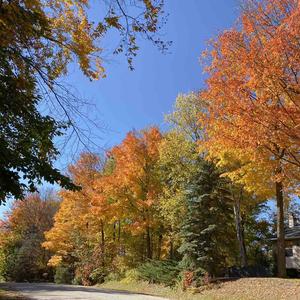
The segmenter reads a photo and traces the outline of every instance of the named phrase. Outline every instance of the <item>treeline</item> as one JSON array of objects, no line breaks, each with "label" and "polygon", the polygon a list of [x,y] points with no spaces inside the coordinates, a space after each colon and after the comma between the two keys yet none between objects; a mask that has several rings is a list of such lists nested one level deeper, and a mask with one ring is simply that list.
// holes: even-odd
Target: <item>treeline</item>
[{"label": "treeline", "polygon": [[8,280],[48,280],[89,285],[112,279],[141,279],[171,285],[181,281],[186,285],[201,281],[202,276],[215,277],[228,275],[235,270],[248,271],[252,275],[271,275],[274,270],[270,239],[273,233],[274,222],[260,218],[261,214],[267,212],[265,204],[267,198],[249,191],[226,176],[226,168],[217,166],[217,160],[209,158],[207,151],[199,150],[205,130],[197,125],[198,115],[203,112],[206,104],[195,93],[178,96],[172,113],[166,116],[171,129],[163,133],[156,127],[129,132],[123,141],[102,156],[83,152],[76,163],[69,166],[69,176],[75,184],[81,187],[80,191],[60,190],[59,195],[60,201],[51,199],[44,202],[38,195],[29,196],[25,201],[15,203],[7,219],[1,226],[1,274]]}]

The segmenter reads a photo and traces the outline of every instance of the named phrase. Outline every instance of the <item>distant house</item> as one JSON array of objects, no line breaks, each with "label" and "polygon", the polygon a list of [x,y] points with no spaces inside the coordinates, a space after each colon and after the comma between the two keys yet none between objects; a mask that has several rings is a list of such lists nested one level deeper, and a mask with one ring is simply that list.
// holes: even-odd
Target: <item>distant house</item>
[{"label": "distant house", "polygon": [[[285,238],[286,267],[288,269],[293,269],[300,270],[300,225],[296,219],[291,213],[289,216],[288,222],[288,226],[285,230]],[[276,238],[271,239],[275,242],[276,242],[277,238]]]}]

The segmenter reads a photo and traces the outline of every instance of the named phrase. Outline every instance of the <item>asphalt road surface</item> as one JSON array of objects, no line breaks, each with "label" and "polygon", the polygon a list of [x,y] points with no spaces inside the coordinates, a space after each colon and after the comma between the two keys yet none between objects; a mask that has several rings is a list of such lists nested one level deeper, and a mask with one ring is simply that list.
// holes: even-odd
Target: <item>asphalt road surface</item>
[{"label": "asphalt road surface", "polygon": [[163,300],[167,300],[164,298],[156,297],[143,294],[132,293],[127,291],[119,291],[115,290],[105,289],[94,287],[88,287],[69,285],[60,285],[48,283],[7,283],[3,284],[0,284],[0,288],[7,289],[19,292],[30,299],[39,300]]}]

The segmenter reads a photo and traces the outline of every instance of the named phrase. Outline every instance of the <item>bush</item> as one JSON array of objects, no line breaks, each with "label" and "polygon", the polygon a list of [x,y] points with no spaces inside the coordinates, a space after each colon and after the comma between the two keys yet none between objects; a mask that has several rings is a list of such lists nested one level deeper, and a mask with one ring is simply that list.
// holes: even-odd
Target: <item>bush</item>
[{"label": "bush", "polygon": [[102,268],[98,268],[94,269],[90,274],[89,277],[92,283],[92,284],[99,283],[103,283],[105,279],[106,275],[107,277],[107,272]]},{"label": "bush", "polygon": [[72,281],[72,285],[82,285],[82,278],[78,276],[75,275],[75,276]]},{"label": "bush", "polygon": [[142,279],[141,278],[139,271],[136,269],[130,269],[125,272],[125,277],[120,281],[123,283],[127,283],[125,284],[132,283],[136,282]]},{"label": "bush", "polygon": [[67,267],[63,266],[58,266],[55,271],[55,274],[54,279],[55,283],[60,284],[71,284],[73,279],[73,275],[71,271]]},{"label": "bush", "polygon": [[105,282],[116,281],[124,280],[123,279],[124,275],[123,277],[119,272],[110,272],[105,278]]},{"label": "bush", "polygon": [[162,284],[166,286],[174,286],[177,282],[180,275],[181,269],[178,265],[178,263],[173,261],[157,261],[151,260],[137,268],[138,276],[140,280],[148,281],[149,283],[153,283]]}]

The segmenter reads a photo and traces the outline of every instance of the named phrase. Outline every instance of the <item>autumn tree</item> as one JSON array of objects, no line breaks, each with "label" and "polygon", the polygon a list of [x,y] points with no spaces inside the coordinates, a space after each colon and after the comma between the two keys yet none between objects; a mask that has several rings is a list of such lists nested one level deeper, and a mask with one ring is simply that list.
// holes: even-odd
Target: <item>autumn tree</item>
[{"label": "autumn tree", "polygon": [[61,191],[62,202],[59,210],[55,217],[54,227],[46,233],[46,241],[43,246],[55,253],[48,263],[58,269],[64,266],[75,276],[75,280],[84,284],[91,284],[95,282],[101,282],[109,272],[117,272],[122,273],[123,268],[136,266],[138,262],[143,261],[147,258],[158,258],[162,257],[164,227],[159,215],[158,204],[161,187],[156,165],[159,155],[158,149],[162,136],[157,128],[152,128],[139,132],[130,132],[120,145],[113,147],[108,153],[108,159],[101,164],[98,156],[83,153],[77,163],[69,167],[70,174],[73,182],[81,187],[81,191]]},{"label": "autumn tree", "polygon": [[[53,162],[59,153],[57,148],[53,143],[54,138],[64,133],[67,127],[71,126],[73,132],[82,143],[85,135],[77,126],[75,120],[78,114],[82,116],[79,108],[83,103],[65,86],[57,79],[67,74],[69,62],[77,62],[83,73],[90,79],[97,79],[105,76],[101,44],[103,37],[116,30],[120,37],[120,42],[116,49],[111,51],[116,54],[125,52],[130,68],[133,68],[132,60],[139,50],[138,43],[139,37],[144,37],[149,40],[163,52],[169,45],[158,38],[156,34],[164,22],[162,18],[163,12],[163,1],[159,0],[121,1],[101,1],[97,7],[93,7],[90,1],[81,0],[77,1],[65,1],[61,0],[47,1],[22,0],[12,1],[4,0],[0,2],[0,80],[1,90],[0,97],[1,101],[0,112],[1,121],[0,126],[1,156],[0,165],[2,171],[0,179],[0,200],[3,201],[8,196],[19,198],[23,196],[26,191],[34,192],[37,184],[44,180],[53,183],[59,183],[63,188],[74,189],[74,185],[53,166]],[[103,16],[98,15],[95,22],[89,15],[92,9],[101,11]],[[38,109],[43,101],[44,111],[42,115]]]},{"label": "autumn tree", "polygon": [[[239,21],[239,26],[225,31],[211,42],[211,47],[208,53],[207,69],[208,74],[207,87],[202,96],[209,101],[209,109],[207,130],[209,138],[208,147],[216,153],[220,153],[227,148],[231,154],[236,152],[242,159],[241,166],[250,172],[239,174],[247,176],[248,187],[253,185],[250,174],[255,174],[257,170],[266,176],[264,182],[273,182],[273,194],[277,200],[277,208],[278,222],[277,226],[278,244],[278,275],[284,277],[286,273],[285,268],[285,257],[283,207],[284,195],[293,191],[294,182],[298,180],[299,164],[299,91],[299,17],[300,9],[298,1],[290,0],[257,1],[251,0],[244,3]],[[252,179],[257,180],[257,175]],[[259,186],[258,180],[255,186]]]},{"label": "autumn tree", "polygon": [[53,224],[53,218],[59,204],[56,198],[50,193],[46,193],[44,200],[40,195],[36,194],[28,195],[24,201],[18,201],[14,202],[12,208],[8,213],[5,219],[1,221],[1,226],[0,230],[1,238],[0,250],[2,254],[1,269],[1,275],[7,280],[14,280],[19,281],[30,280],[40,280],[51,279],[51,269],[46,265],[51,254],[40,246],[44,239],[44,232],[50,229]]},{"label": "autumn tree", "polygon": [[110,196],[113,207],[118,219],[122,221],[124,231],[129,232],[133,235],[142,237],[140,259],[160,257],[161,253],[163,234],[163,227],[158,216],[158,196],[161,188],[159,178],[157,175],[155,166],[159,156],[158,146],[162,139],[162,135],[157,128],[154,127],[140,132],[129,132],[120,145],[114,147],[109,153],[115,164],[112,174],[103,178],[105,182],[104,192]]},{"label": "autumn tree", "polygon": [[[74,164],[69,166],[69,172],[72,179],[75,184],[81,187],[81,191],[71,191],[63,190],[59,192],[62,201],[59,209],[54,218],[54,225],[50,230],[45,233],[46,240],[42,246],[54,253],[48,263],[59,271],[59,267],[66,267],[66,271],[69,272],[78,279],[78,282],[88,285],[92,283],[90,275],[96,268],[102,268],[106,258],[105,254],[104,217],[104,211],[95,213],[95,207],[93,206],[94,186],[95,181],[101,174],[103,166],[98,156],[90,153],[82,153],[78,161]],[[97,264],[94,263],[97,259]]]},{"label": "autumn tree", "polygon": [[181,229],[187,213],[187,205],[185,193],[187,184],[197,173],[197,168],[196,161],[199,155],[194,143],[187,139],[186,136],[175,131],[170,131],[165,134],[159,146],[159,159],[157,163],[157,168],[161,183],[162,188],[161,189],[159,205],[160,213],[163,219],[164,225],[168,239],[169,249],[169,259],[175,259],[177,250],[181,243]]}]

